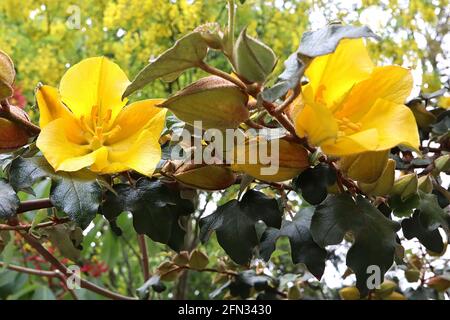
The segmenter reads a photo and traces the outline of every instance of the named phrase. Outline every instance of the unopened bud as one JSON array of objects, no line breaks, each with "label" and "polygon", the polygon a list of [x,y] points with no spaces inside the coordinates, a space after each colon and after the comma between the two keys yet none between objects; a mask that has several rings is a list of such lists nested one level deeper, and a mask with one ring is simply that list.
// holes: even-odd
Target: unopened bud
[{"label": "unopened bud", "polygon": [[210,76],[199,80],[178,92],[158,106],[166,108],[173,112],[179,119],[193,125],[195,121],[201,121],[202,128],[207,129],[212,128],[222,130],[229,128],[236,128],[249,117],[249,112],[247,108],[248,95],[233,83],[217,76]]}]

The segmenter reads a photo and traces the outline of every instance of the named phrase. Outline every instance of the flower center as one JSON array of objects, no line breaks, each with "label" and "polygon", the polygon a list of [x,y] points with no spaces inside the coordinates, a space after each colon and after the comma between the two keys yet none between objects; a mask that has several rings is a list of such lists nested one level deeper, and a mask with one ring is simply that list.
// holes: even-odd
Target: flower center
[{"label": "flower center", "polygon": [[93,106],[91,110],[91,117],[81,116],[79,121],[80,125],[84,132],[86,138],[90,143],[90,147],[92,150],[96,150],[102,147],[105,143],[106,139],[111,137],[116,134],[122,129],[119,125],[112,126],[110,123],[111,121],[112,110],[108,109],[105,115],[102,118],[99,114],[99,110],[98,106]]},{"label": "flower center", "polygon": [[337,119],[338,127],[339,132],[338,133],[340,136],[349,135],[360,131],[362,126],[363,125],[359,122],[355,123],[345,117],[340,118],[342,119]]}]

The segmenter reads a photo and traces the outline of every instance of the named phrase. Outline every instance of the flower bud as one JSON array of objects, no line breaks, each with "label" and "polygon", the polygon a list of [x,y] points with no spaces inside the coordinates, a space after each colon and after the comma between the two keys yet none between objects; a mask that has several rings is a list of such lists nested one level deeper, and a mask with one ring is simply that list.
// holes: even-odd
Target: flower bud
[{"label": "flower bud", "polygon": [[246,29],[243,29],[236,41],[235,47],[233,55],[235,69],[237,73],[249,82],[257,82],[261,83],[265,81],[267,77],[273,70],[277,62],[277,58],[273,50],[263,43],[256,39],[251,37],[246,34]]},{"label": "flower bud", "polygon": [[414,173],[410,173],[412,174],[408,174],[401,177],[396,181],[395,182],[391,191],[392,196],[393,195],[398,195],[400,196],[402,201],[406,200],[409,197],[417,193],[418,191],[418,179],[416,174]]},{"label": "flower bud", "polygon": [[199,32],[204,41],[205,41],[210,48],[217,50],[221,50],[223,46],[223,33],[220,29],[220,25],[217,23],[207,23],[197,27],[194,31]]},{"label": "flower bud", "polygon": [[388,194],[391,190],[394,183],[395,177],[395,168],[396,164],[394,159],[389,159],[384,170],[378,180],[373,183],[369,184],[359,182],[358,184],[361,190],[367,194],[375,196],[382,196]]},{"label": "flower bud", "polygon": [[[21,127],[14,123],[4,118],[0,118],[0,153],[12,151],[25,145],[28,143],[29,136],[26,131]],[[28,121],[29,118],[26,112],[19,108],[14,106],[10,106],[10,112],[15,114],[15,115],[24,119]]]},{"label": "flower bud", "polygon": [[450,288],[450,279],[449,277],[441,276],[437,276],[430,278],[426,283],[428,286],[440,292],[443,292]]},{"label": "flower bud", "polygon": [[236,128],[249,117],[249,112],[247,108],[248,95],[233,83],[217,76],[210,76],[199,80],[178,92],[160,105],[158,106],[166,108],[173,112],[178,118],[194,126],[194,121],[201,121],[202,129],[207,129],[212,128],[222,130],[229,128]]},{"label": "flower bud", "polygon": [[[243,144],[235,146],[233,153],[234,157],[232,165],[232,170],[239,172],[243,172],[256,178],[264,181],[277,182],[289,180],[295,177],[310,166],[309,162],[309,158],[307,150],[298,144],[282,139],[276,139],[268,141],[260,137],[254,137],[249,139]],[[267,159],[262,160],[261,153],[267,155]],[[275,148],[276,144],[278,144],[278,148]],[[260,152],[264,150],[267,152]]]},{"label": "flower bud", "polygon": [[1,100],[11,97],[13,93],[12,83],[13,84],[15,77],[15,71],[13,62],[9,56],[4,52],[0,50],[0,100]]},{"label": "flower bud", "polygon": [[375,293],[377,296],[378,297],[382,299],[387,297],[391,295],[394,291],[397,286],[398,285],[394,282],[389,280],[387,280],[383,282],[378,289],[375,289]]},{"label": "flower bud", "polygon": [[209,261],[209,260],[208,256],[204,253],[197,249],[195,249],[195,250],[191,252],[189,260],[189,266],[194,269],[199,270],[203,269],[208,265]]},{"label": "flower bud", "polygon": [[355,287],[346,287],[339,290],[339,294],[342,300],[359,300],[360,298],[360,294],[359,290]]},{"label": "flower bud", "polygon": [[405,277],[407,281],[411,283],[416,282],[420,279],[420,275],[421,275],[420,271],[417,269],[413,268],[405,271]]},{"label": "flower bud", "polygon": [[177,169],[173,176],[176,179],[185,185],[199,189],[212,191],[215,190],[222,190],[232,185],[236,179],[235,174],[228,168],[223,165],[207,165],[201,164],[197,165],[193,164],[184,164]]},{"label": "flower bud", "polygon": [[450,154],[446,154],[439,157],[434,161],[436,170],[440,172],[445,172],[450,170]]},{"label": "flower bud", "polygon": [[338,164],[341,170],[350,178],[357,181],[364,183],[372,183],[376,182],[383,172],[387,164],[389,156],[389,151],[382,151],[378,152],[367,152],[354,155],[347,156],[341,158]]},{"label": "flower bud", "polygon": [[430,175],[426,175],[418,178],[418,189],[426,193],[431,193],[433,190],[433,184]]}]

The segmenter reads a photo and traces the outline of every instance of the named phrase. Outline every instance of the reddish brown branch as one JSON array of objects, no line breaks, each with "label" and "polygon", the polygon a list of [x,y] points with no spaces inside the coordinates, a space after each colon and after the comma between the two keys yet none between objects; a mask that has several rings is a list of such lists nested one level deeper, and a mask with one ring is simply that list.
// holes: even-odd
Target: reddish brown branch
[{"label": "reddish brown branch", "polygon": [[41,199],[25,201],[20,203],[19,207],[16,213],[18,214],[30,211],[32,211],[46,208],[50,208],[54,206],[53,205],[48,197],[44,199]]},{"label": "reddish brown branch", "polygon": [[[25,231],[29,231],[32,227],[32,225],[31,224],[23,225],[10,225],[0,224],[0,231],[13,231],[11,230],[17,231],[21,230]],[[38,224],[33,227],[36,229],[49,227],[68,222],[71,219],[67,218],[62,218],[55,221],[50,221]]]},{"label": "reddish brown branch", "polygon": [[[66,278],[72,275],[70,271],[54,256],[41,245],[38,240],[31,235],[23,232],[19,234],[25,239],[25,241],[29,244],[46,260],[54,267],[60,271]],[[116,293],[104,288],[100,287],[95,284],[83,279],[80,279],[80,283],[81,287],[96,293],[103,296],[116,300],[135,300],[135,298],[131,297],[124,296],[120,294]]]},{"label": "reddish brown branch", "polygon": [[141,253],[142,254],[141,259],[141,265],[143,272],[144,276],[144,280],[146,281],[150,278],[150,274],[149,261],[147,245],[145,237],[145,235],[140,235],[139,233],[138,238],[138,242]]}]

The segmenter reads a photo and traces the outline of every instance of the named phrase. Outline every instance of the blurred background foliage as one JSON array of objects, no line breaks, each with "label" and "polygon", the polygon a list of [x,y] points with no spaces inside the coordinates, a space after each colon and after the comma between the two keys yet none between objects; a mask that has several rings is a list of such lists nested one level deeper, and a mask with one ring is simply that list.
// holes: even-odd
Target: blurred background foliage
[{"label": "blurred background foliage", "polygon": [[[127,72],[130,80],[151,60],[173,45],[174,41],[201,24],[217,21],[223,26],[227,18],[225,1],[207,0],[74,0],[70,1],[48,0],[0,0],[0,48],[9,54],[15,62],[17,71],[16,92],[13,103],[25,108],[36,118],[33,95],[34,89],[39,82],[55,86],[67,68],[87,57],[105,55],[111,58]],[[411,67],[415,72],[416,94],[421,90],[432,93],[448,80],[450,63],[449,58],[450,39],[449,32],[450,0],[388,0],[380,1],[366,0],[352,1],[313,0],[247,0],[237,13],[238,29],[248,25],[249,34],[256,35],[275,50],[280,59],[272,78],[280,72],[284,60],[295,50],[304,31],[321,27],[332,21],[339,20],[349,24],[367,24],[384,39],[380,42],[370,42],[371,55],[381,63],[393,63]],[[139,248],[130,218],[124,212],[117,221],[124,234],[119,237],[112,232],[107,221],[100,216],[85,232],[79,264],[83,273],[89,280],[132,296],[144,281],[141,270]],[[327,266],[328,276],[327,283],[312,282],[301,266],[291,264],[288,241],[280,241],[269,265],[272,272],[290,287],[302,286],[302,295],[321,298],[338,298],[337,289],[342,285],[343,263],[339,249],[330,252],[332,264]],[[62,289],[58,281],[0,269],[0,299],[17,299],[26,298],[41,299],[70,298],[70,294]],[[168,289],[161,293],[152,292],[152,298],[208,298],[211,291],[220,286],[221,280],[214,273],[190,272],[184,274],[178,281],[167,284]],[[133,97],[139,99],[150,97],[165,97],[204,75],[201,71],[189,70],[173,83],[164,83],[158,80]],[[21,264],[38,269],[48,269],[47,264],[19,238],[11,240],[14,246],[3,243],[2,259],[21,260]],[[225,193],[201,193],[196,217],[235,197],[239,190],[231,188]],[[173,253],[168,248],[147,239],[152,270]],[[216,241],[209,241],[205,249],[213,266],[230,262]],[[408,249],[406,255],[411,263],[432,264],[437,258],[432,257],[425,251]],[[225,58],[214,51],[209,53],[209,62],[222,69],[232,71]],[[44,181],[35,188],[37,198],[48,197],[49,181]],[[68,29],[67,22],[79,8],[81,28]],[[80,299],[102,298],[93,293],[79,289],[76,293]],[[196,247],[198,239],[193,239],[186,248]],[[256,261],[255,269],[268,267]],[[419,298],[428,298],[431,293],[424,292]],[[35,198],[22,193],[22,200]],[[28,217],[31,222],[37,212],[31,212]],[[58,254],[58,246],[48,248]],[[300,204],[293,198],[292,203],[294,207]]]}]

